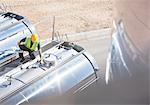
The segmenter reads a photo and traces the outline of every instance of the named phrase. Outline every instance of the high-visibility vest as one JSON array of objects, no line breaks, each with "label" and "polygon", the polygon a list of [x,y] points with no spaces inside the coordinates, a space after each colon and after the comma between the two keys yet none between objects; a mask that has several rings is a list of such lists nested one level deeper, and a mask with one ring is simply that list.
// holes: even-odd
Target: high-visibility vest
[{"label": "high-visibility vest", "polygon": [[34,42],[32,46],[31,45],[31,38],[30,37],[26,37],[26,39],[24,43],[24,45],[28,48],[33,51],[37,51],[38,46],[38,42]]}]

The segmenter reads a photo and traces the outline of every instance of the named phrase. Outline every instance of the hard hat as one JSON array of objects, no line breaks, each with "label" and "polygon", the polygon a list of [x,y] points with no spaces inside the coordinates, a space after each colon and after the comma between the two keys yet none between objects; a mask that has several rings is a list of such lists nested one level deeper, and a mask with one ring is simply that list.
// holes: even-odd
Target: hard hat
[{"label": "hard hat", "polygon": [[37,42],[38,41],[38,37],[37,34],[32,34],[31,37],[32,42]]}]

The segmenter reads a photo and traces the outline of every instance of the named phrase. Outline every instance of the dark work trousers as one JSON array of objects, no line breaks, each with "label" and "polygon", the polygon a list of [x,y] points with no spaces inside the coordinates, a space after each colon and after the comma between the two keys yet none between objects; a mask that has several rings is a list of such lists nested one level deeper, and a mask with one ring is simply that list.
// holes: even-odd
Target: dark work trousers
[{"label": "dark work trousers", "polygon": [[[28,51],[30,56],[30,59],[33,59],[31,60],[35,59],[34,51],[31,51],[30,49],[23,45],[19,45],[19,48],[24,51]],[[24,59],[23,53],[19,53],[19,57],[23,59]]]}]

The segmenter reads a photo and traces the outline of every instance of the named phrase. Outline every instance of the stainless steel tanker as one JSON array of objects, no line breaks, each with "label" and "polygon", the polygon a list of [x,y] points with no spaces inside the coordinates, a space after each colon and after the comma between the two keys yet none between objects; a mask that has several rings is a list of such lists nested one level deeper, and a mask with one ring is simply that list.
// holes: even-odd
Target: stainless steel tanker
[{"label": "stainless steel tanker", "polygon": [[[73,94],[84,89],[86,87],[98,79],[97,74],[98,67],[94,59],[85,49],[80,46],[73,43],[62,41],[53,41],[43,45],[42,50],[43,61],[42,63],[38,61],[40,55],[37,55],[36,59],[22,64],[19,61],[17,51],[18,49],[13,50],[13,48],[17,46],[17,42],[22,38],[32,34],[33,32],[36,33],[33,25],[25,18],[21,16],[17,15],[13,13],[5,13],[0,15],[0,22],[7,24],[0,27],[1,31],[0,32],[0,50],[2,51],[0,59],[2,63],[1,62],[0,69],[0,104],[5,105],[16,105],[35,102],[36,101],[47,97],[51,98],[64,95],[65,94]],[[28,59],[28,54],[25,58]]]}]

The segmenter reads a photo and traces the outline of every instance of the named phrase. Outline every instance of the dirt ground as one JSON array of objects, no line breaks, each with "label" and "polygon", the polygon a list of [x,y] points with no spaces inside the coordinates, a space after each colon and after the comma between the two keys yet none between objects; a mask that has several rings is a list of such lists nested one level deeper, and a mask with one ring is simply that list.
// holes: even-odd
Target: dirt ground
[{"label": "dirt ground", "polygon": [[40,37],[45,38],[51,35],[52,31],[52,24],[53,18],[55,15],[55,30],[60,32],[58,33],[63,34],[70,34],[80,32],[93,30],[105,28],[110,27],[112,22],[112,10],[113,12],[112,0],[0,0],[0,4],[1,12],[3,8],[3,10],[12,11],[27,17],[35,26],[40,36]]}]

